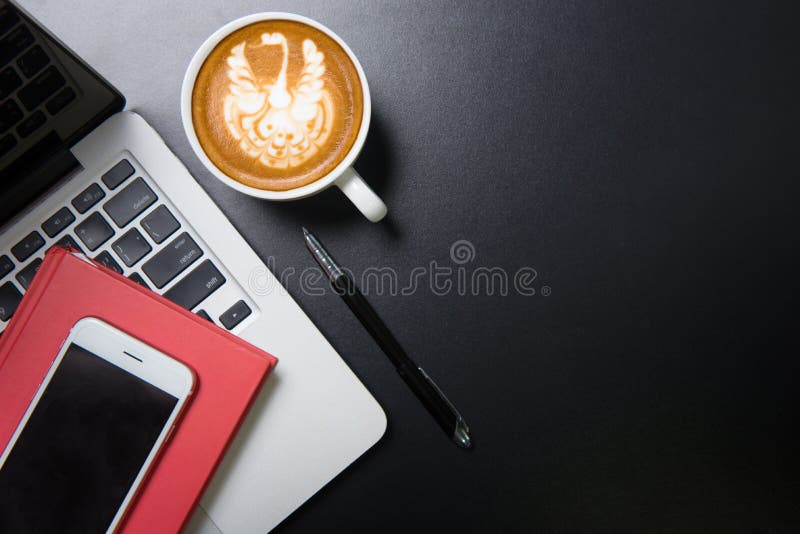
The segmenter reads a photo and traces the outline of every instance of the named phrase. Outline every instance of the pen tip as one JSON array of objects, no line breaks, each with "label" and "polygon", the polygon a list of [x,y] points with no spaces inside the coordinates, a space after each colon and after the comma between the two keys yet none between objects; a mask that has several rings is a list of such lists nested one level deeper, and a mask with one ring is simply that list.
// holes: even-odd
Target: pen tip
[{"label": "pen tip", "polygon": [[464,422],[463,419],[459,419],[456,425],[455,431],[452,437],[453,441],[460,447],[465,449],[469,449],[472,445],[472,441],[470,436],[468,432],[468,428]]},{"label": "pen tip", "polygon": [[309,231],[304,227],[301,227],[303,231],[304,236],[305,236],[309,235]]}]

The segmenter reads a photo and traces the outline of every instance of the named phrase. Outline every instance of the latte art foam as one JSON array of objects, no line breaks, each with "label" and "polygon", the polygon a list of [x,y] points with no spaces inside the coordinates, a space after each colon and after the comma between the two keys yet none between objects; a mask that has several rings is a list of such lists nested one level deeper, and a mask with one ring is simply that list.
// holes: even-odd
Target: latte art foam
[{"label": "latte art foam", "polygon": [[355,141],[363,116],[363,95],[357,71],[344,50],[327,35],[303,23],[288,21],[263,21],[241,28],[222,40],[206,59],[199,72],[192,95],[192,111],[194,127],[201,145],[208,156],[225,174],[249,186],[273,190],[287,190],[310,183],[326,175],[344,159]]},{"label": "latte art foam", "polygon": [[273,85],[259,83],[254,74],[244,53],[247,43],[243,42],[233,48],[227,60],[228,65],[229,91],[224,101],[225,119],[229,132],[238,140],[242,151],[268,167],[289,169],[296,167],[310,158],[324,146],[330,134],[334,113],[329,94],[324,88],[324,57],[312,40],[307,39],[302,42],[304,63],[299,79],[290,87],[287,83],[288,46],[286,37],[282,33],[261,34],[262,46],[280,45],[283,52],[282,67],[277,79]]}]

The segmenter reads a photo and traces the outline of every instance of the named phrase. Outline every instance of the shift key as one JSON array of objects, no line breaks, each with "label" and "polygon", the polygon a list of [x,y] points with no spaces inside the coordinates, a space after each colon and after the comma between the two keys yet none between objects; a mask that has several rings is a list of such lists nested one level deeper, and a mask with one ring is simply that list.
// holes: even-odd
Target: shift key
[{"label": "shift key", "polygon": [[144,272],[157,288],[161,288],[183,271],[204,254],[188,233],[184,232],[172,241],[164,248],[142,266]]},{"label": "shift key", "polygon": [[168,299],[185,308],[191,310],[225,283],[225,278],[208,258],[190,273],[170,288],[163,296]]}]

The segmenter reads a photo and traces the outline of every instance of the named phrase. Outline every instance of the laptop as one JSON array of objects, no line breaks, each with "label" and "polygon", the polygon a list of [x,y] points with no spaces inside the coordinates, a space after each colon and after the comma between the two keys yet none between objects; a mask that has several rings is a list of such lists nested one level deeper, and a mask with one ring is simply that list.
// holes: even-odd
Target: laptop
[{"label": "laptop", "polygon": [[205,494],[189,526],[189,531],[216,533],[267,532],[379,440],[387,425],[382,409],[333,348],[156,133],[140,116],[124,109],[125,100],[120,93],[15,4],[0,0],[0,333],[4,330],[50,246],[68,245],[280,358],[279,365],[261,392]]}]

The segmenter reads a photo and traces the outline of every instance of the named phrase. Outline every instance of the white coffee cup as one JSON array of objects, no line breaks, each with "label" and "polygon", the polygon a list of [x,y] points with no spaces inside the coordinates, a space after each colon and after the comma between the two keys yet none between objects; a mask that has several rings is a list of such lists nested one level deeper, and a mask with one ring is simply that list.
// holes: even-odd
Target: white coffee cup
[{"label": "white coffee cup", "polygon": [[[337,186],[370,221],[377,222],[387,214],[387,206],[372,190],[352,166],[364,144],[371,119],[371,100],[368,86],[363,69],[352,51],[342,39],[325,26],[311,19],[299,15],[281,12],[267,12],[243,17],[226,24],[209,37],[197,51],[191,61],[184,77],[181,94],[181,117],[186,134],[195,153],[207,168],[225,184],[243,193],[260,198],[279,201],[295,200],[313,195],[333,185]],[[238,29],[256,22],[267,20],[285,20],[303,23],[313,27],[327,35],[341,46],[355,66],[361,83],[363,95],[363,111],[361,124],[356,138],[350,150],[339,164],[328,174],[313,182],[300,187],[283,191],[274,191],[250,187],[228,176],[209,159],[198,140],[193,124],[192,113],[192,93],[198,73],[206,58],[221,40]]]}]

